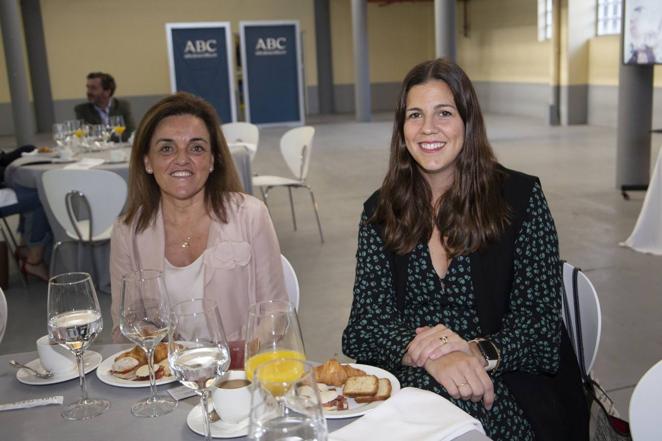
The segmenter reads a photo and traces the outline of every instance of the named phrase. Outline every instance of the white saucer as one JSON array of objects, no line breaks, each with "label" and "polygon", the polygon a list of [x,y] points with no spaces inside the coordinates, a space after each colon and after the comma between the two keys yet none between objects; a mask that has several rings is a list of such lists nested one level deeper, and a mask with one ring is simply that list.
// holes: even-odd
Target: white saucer
[{"label": "white saucer", "polygon": [[[19,382],[30,385],[48,385],[71,380],[79,377],[78,369],[75,365],[71,370],[61,373],[57,373],[51,378],[45,379],[37,377],[26,369],[22,368],[17,371],[16,377]],[[86,351],[84,355],[84,368],[86,374],[97,368],[102,360],[102,356],[98,352],[92,351]],[[38,371],[44,371],[39,358],[24,364],[35,369]]]},{"label": "white saucer", "polygon": [[[214,438],[236,438],[248,435],[248,419],[246,419],[244,423],[234,424],[228,423],[221,420],[211,424],[211,436]],[[201,405],[197,405],[188,413],[186,422],[190,429],[197,434],[204,436],[204,424]]]}]

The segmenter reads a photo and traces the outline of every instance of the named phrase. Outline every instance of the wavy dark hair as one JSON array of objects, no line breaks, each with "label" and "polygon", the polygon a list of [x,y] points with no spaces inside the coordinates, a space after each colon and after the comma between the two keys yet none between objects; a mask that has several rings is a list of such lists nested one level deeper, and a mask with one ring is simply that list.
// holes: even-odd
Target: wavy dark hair
[{"label": "wavy dark hair", "polygon": [[221,222],[227,223],[227,211],[226,206],[230,193],[243,191],[226,141],[220,129],[219,119],[213,107],[203,99],[187,93],[181,92],[163,99],[150,108],[143,118],[136,132],[131,153],[128,186],[128,199],[124,222],[128,225],[137,218],[136,231],[140,232],[144,230],[155,220],[161,199],[160,189],[153,175],[147,173],[144,164],[144,157],[148,154],[151,140],[158,124],[167,117],[181,115],[192,115],[203,121],[210,135],[210,146],[214,167],[207,180],[204,188],[207,210]]},{"label": "wavy dark hair", "polygon": [[[471,82],[464,71],[456,63],[443,59],[436,59],[417,64],[404,78],[398,99],[391,141],[391,151],[388,171],[382,185],[378,205],[368,222],[382,225],[386,248],[398,254],[407,254],[419,243],[429,241],[433,230],[433,223],[439,228],[442,244],[449,258],[474,252],[497,237],[509,225],[509,208],[501,192],[504,175],[489,144],[477,96]],[[451,186],[433,207],[432,200],[432,191],[416,162],[406,148],[404,136],[407,97],[411,87],[439,79],[447,84],[451,91],[458,111],[465,125],[464,144],[455,161],[454,180]]]}]

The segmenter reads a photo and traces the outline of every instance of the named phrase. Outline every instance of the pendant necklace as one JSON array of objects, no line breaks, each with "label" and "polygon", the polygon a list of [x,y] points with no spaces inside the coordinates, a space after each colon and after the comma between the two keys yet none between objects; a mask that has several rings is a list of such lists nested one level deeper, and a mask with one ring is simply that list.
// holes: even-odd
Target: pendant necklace
[{"label": "pendant necklace", "polygon": [[189,248],[191,245],[191,241],[192,237],[190,235],[185,238],[185,239],[180,245],[181,248]]}]

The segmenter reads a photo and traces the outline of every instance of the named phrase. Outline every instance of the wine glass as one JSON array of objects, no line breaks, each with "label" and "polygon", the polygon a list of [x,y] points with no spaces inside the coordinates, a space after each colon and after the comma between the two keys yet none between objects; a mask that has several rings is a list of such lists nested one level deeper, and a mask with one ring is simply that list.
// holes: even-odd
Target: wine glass
[{"label": "wine glass", "polygon": [[142,400],[132,406],[131,411],[134,416],[141,417],[155,417],[169,413],[177,406],[177,401],[166,395],[157,395],[156,382],[154,367],[154,351],[156,347],[167,335],[171,320],[171,315],[169,301],[161,272],[154,270],[139,270],[127,274],[122,279],[120,315],[120,329],[124,336],[143,349],[147,355],[151,393],[150,397]]},{"label": "wine glass", "polygon": [[123,116],[121,115],[114,116],[110,116],[110,125],[112,126],[114,134],[117,136],[117,142],[122,142],[122,136],[126,128]]},{"label": "wine glass", "polygon": [[246,335],[245,358],[245,369],[247,377],[251,381],[255,369],[261,364],[271,360],[284,358],[305,360],[305,352],[298,319],[294,306],[286,300],[269,300],[251,305],[249,309]]},{"label": "wine glass", "polygon": [[76,356],[80,379],[81,399],[65,406],[62,415],[65,419],[74,420],[85,420],[101,414],[110,407],[110,402],[106,400],[88,398],[85,381],[84,362],[84,352],[101,331],[103,327],[103,322],[101,311],[92,280],[89,274],[73,272],[54,276],[49,280],[47,305],[48,331],[51,341],[57,343],[73,352]]},{"label": "wine glass", "polygon": [[172,372],[182,384],[192,389],[201,396],[201,404],[205,430],[205,440],[211,440],[211,432],[208,403],[211,392],[222,380],[230,364],[230,356],[221,318],[220,310],[216,302],[210,299],[192,299],[175,305],[172,309],[172,321],[168,347],[168,357]]},{"label": "wine glass", "polygon": [[314,367],[308,362],[298,359],[277,359],[262,364],[255,369],[253,380],[253,386],[251,390],[251,408],[249,416],[249,438],[258,441],[278,441],[282,440],[327,441],[327,427],[314,374]]},{"label": "wine glass", "polygon": [[64,147],[66,141],[67,135],[67,131],[65,123],[55,123],[52,127],[52,132],[53,138],[56,143],[58,147]]}]

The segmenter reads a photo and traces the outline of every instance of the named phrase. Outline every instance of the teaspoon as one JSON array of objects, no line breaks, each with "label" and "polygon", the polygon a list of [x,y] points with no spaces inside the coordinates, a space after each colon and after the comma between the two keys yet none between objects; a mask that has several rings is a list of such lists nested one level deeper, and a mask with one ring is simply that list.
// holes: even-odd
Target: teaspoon
[{"label": "teaspoon", "polygon": [[43,373],[36,370],[26,365],[20,363],[14,360],[10,360],[9,364],[18,369],[23,368],[31,372],[36,376],[43,379],[49,379],[53,377],[54,375],[52,372],[48,371],[43,372]]}]

